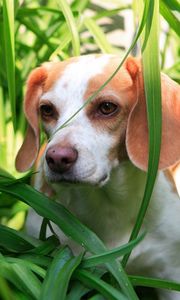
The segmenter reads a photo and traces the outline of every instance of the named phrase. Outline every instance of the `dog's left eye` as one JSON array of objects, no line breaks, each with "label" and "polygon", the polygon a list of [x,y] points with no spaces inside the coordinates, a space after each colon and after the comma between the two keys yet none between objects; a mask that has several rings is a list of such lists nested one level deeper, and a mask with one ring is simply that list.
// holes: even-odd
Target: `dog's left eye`
[{"label": "dog's left eye", "polygon": [[98,112],[104,115],[111,115],[117,111],[118,110],[118,106],[115,104],[111,102],[105,101],[107,102],[102,102],[98,107]]},{"label": "dog's left eye", "polygon": [[52,105],[44,104],[40,106],[40,110],[42,118],[43,117],[52,117],[54,114],[54,110]]}]

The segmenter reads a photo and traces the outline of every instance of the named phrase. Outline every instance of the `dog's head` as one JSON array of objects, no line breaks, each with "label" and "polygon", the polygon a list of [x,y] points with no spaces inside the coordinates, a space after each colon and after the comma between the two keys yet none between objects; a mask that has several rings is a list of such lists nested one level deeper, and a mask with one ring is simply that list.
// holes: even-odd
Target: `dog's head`
[{"label": "dog's head", "polygon": [[[108,179],[112,168],[118,165],[120,161],[128,158],[138,167],[143,170],[147,170],[148,158],[148,131],[142,72],[140,60],[133,58],[128,58],[120,70],[98,95],[73,118],[68,123],[64,128],[56,130],[62,125],[78,110],[82,107],[85,102],[110,76],[119,64],[119,57],[108,55],[89,55],[70,59],[64,62],[47,63],[36,69],[31,73],[28,80],[24,106],[25,113],[28,123],[28,130],[23,144],[16,158],[16,166],[19,171],[25,171],[32,166],[37,157],[39,149],[39,115],[41,119],[44,129],[50,140],[46,147],[44,163],[45,174],[50,181],[59,181],[64,180],[85,182],[99,184],[105,183]],[[160,169],[166,168],[180,159],[180,102],[178,98],[179,86],[166,76],[162,74],[162,93],[163,125],[161,155],[159,165]]]}]

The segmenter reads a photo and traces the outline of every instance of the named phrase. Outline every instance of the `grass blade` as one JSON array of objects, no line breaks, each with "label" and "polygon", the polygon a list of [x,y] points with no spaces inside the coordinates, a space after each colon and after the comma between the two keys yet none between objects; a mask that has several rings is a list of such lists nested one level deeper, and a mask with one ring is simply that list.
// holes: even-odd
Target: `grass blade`
[{"label": "grass blade", "polygon": [[41,284],[40,280],[39,280],[29,268],[27,268],[25,264],[18,264],[15,263],[11,264],[12,269],[15,275],[16,280],[18,279],[20,282],[21,286],[23,286],[23,289],[26,290],[26,293],[32,295],[34,299],[39,299]]},{"label": "grass blade", "polygon": [[159,288],[171,290],[180,291],[180,284],[179,282],[175,282],[167,280],[155,278],[144,277],[140,276],[129,276],[129,277],[131,281],[134,286],[142,286],[155,288]]},{"label": "grass blade", "polygon": [[46,271],[41,267],[40,267],[37,265],[27,260],[20,258],[9,257],[5,256],[5,260],[9,263],[23,264],[32,271],[38,275],[42,278],[44,278],[46,274]]},{"label": "grass blade", "polygon": [[80,55],[80,46],[79,35],[77,29],[76,23],[72,12],[69,5],[68,4],[66,0],[58,0],[58,1],[60,8],[62,11],[66,20],[69,30],[71,33],[72,43],[74,56],[76,56]]},{"label": "grass blade", "polygon": [[59,300],[59,296],[61,295],[61,299],[64,300],[66,299],[68,284],[72,274],[77,267],[80,263],[82,258],[82,255],[76,256],[78,257],[73,257],[69,249],[68,248],[64,248],[59,251],[54,258],[45,278],[44,282],[42,286],[40,299],[44,300],[48,300],[50,299],[55,300]]},{"label": "grass blade", "polygon": [[180,22],[177,17],[173,14],[164,1],[160,1],[160,10],[161,14],[169,24],[170,28],[174,30],[179,37],[180,35]]},{"label": "grass blade", "polygon": [[89,288],[85,287],[83,284],[78,281],[73,284],[72,282],[72,286],[71,289],[66,298],[66,300],[78,300],[82,298],[82,296],[84,296],[89,290]]},{"label": "grass blade", "polygon": [[29,253],[27,254],[23,254],[19,255],[19,258],[21,258],[28,261],[33,263],[41,267],[46,268],[51,263],[52,259],[52,257],[36,254],[32,253],[34,254]]},{"label": "grass blade", "polygon": [[93,20],[97,20],[102,18],[105,17],[111,17],[118,14],[121,11],[127,10],[132,8],[130,7],[133,5],[129,4],[126,4],[128,5],[123,5],[117,8],[111,10],[109,9],[98,11],[93,17],[92,16]]},{"label": "grass blade", "polygon": [[5,247],[3,248],[8,249],[15,252],[23,252],[29,250],[33,248],[41,243],[40,241],[33,238],[27,236],[23,233],[7,227],[2,225],[0,225],[0,246]]},{"label": "grass blade", "polygon": [[179,13],[180,9],[180,4],[178,0],[160,0],[166,3],[168,7],[172,10],[177,10]]},{"label": "grass blade", "polygon": [[[161,103],[161,85],[160,78],[159,55],[159,48],[158,44],[159,38],[159,27],[158,23],[159,19],[159,2],[154,0],[149,2],[151,4],[145,29],[146,35],[148,32],[148,37],[144,35],[145,47],[142,55],[143,59],[143,75],[144,79],[146,100],[147,108],[148,126],[149,130],[149,154],[148,169],[147,178],[144,195],[140,209],[130,239],[130,241],[137,237],[144,219],[145,214],[147,210],[152,193],[158,169],[159,158],[160,154],[161,138],[161,126],[162,122]],[[123,265],[127,265],[126,264],[130,255],[130,253],[124,257],[123,261]]]},{"label": "grass blade", "polygon": [[59,246],[59,240],[53,235],[54,236],[50,236],[46,241],[40,243],[40,245],[35,248],[34,248],[31,250],[29,250],[29,253],[34,253],[40,255],[38,254],[43,255],[47,255],[53,251],[55,247]]},{"label": "grass blade", "polygon": [[74,277],[79,280],[84,284],[89,287],[95,289],[100,292],[103,296],[110,300],[123,300],[127,299],[121,292],[117,290],[107,283],[98,277],[94,274],[85,270],[76,270],[74,274]]},{"label": "grass blade", "polygon": [[40,281],[28,267],[23,263],[18,263],[20,264],[14,263],[8,263],[2,255],[0,257],[0,262],[1,266],[0,271],[0,276],[1,276],[9,281],[26,295],[31,296],[32,299],[39,299],[40,291],[41,284]]},{"label": "grass blade", "polygon": [[10,0],[3,0],[3,16],[4,20],[3,25],[5,39],[4,40],[5,46],[5,50],[6,70],[7,74],[8,88],[11,107],[11,111],[13,123],[14,128],[16,128],[16,113],[15,109],[16,105],[15,100],[16,102],[15,91],[15,60],[14,39],[14,1]]},{"label": "grass blade", "polygon": [[3,300],[13,300],[14,298],[10,288],[9,287],[6,281],[3,277],[0,277],[0,299]]},{"label": "grass blade", "polygon": [[0,156],[1,154],[0,168],[6,166],[7,161],[6,152],[7,151],[6,146],[6,127],[5,112],[4,105],[3,94],[3,90],[1,86],[0,87]]},{"label": "grass blade", "polygon": [[113,249],[98,255],[91,256],[83,259],[82,266],[84,268],[92,267],[97,265],[100,264],[106,263],[111,260],[114,259],[115,259],[130,252],[136,246],[141,242],[144,237],[144,234],[142,235],[136,239],[122,246]]},{"label": "grass blade", "polygon": [[115,50],[108,41],[106,37],[106,36],[102,30],[96,23],[93,19],[87,18],[85,18],[84,21],[84,23],[86,27],[95,39],[96,43],[102,51],[102,52],[107,53],[115,53]]}]

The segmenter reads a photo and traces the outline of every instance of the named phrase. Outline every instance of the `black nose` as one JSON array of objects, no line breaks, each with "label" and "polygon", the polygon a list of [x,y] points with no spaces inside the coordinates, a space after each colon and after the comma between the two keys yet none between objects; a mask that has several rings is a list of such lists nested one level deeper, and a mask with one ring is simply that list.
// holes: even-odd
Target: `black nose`
[{"label": "black nose", "polygon": [[55,146],[50,147],[46,153],[46,160],[49,167],[52,171],[58,173],[62,173],[68,171],[73,165],[76,161],[78,156],[78,154],[77,150],[71,147],[60,147],[59,145],[55,145]]}]

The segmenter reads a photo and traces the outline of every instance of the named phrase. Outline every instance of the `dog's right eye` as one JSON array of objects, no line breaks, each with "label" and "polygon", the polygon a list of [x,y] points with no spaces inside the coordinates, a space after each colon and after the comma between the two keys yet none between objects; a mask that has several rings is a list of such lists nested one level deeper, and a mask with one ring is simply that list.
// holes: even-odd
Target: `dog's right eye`
[{"label": "dog's right eye", "polygon": [[54,109],[52,105],[46,104],[44,104],[40,106],[40,112],[42,117],[44,118],[53,117],[54,115]]}]

